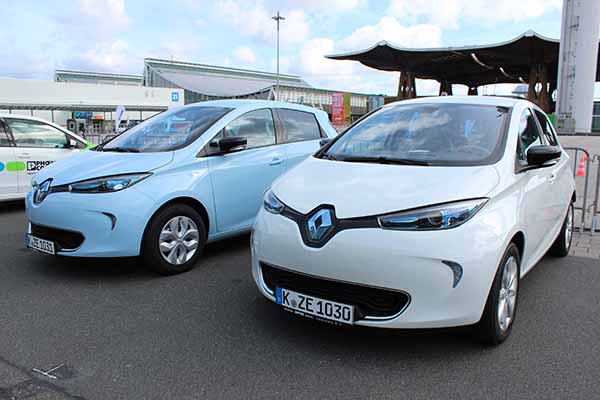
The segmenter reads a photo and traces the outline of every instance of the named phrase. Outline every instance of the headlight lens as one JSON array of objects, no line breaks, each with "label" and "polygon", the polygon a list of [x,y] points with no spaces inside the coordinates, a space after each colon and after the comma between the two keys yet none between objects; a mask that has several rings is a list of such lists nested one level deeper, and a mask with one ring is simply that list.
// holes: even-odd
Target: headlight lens
[{"label": "headlight lens", "polygon": [[412,210],[395,213],[379,217],[378,220],[381,227],[385,229],[404,230],[431,230],[450,229],[459,226],[467,221],[474,215],[484,206],[488,199],[484,198],[449,203]]},{"label": "headlight lens", "polygon": [[102,193],[119,191],[127,188],[141,181],[151,175],[151,173],[142,173],[138,174],[133,174],[119,175],[97,178],[73,183],[69,185],[69,191],[77,193]]},{"label": "headlight lens", "polygon": [[265,194],[263,203],[265,210],[273,214],[279,214],[283,210],[284,206],[281,202],[274,194],[270,189],[266,194]]}]

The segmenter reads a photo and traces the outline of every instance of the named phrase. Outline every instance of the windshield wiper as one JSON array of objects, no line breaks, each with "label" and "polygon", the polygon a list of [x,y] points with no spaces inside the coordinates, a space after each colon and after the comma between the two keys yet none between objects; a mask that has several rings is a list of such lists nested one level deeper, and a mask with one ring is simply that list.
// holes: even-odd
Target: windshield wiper
[{"label": "windshield wiper", "polygon": [[336,157],[330,154],[325,153],[324,152],[320,158],[324,158],[329,160],[333,160],[336,161],[337,159]]},{"label": "windshield wiper", "polygon": [[340,159],[340,161],[353,162],[377,163],[382,164],[412,165],[419,166],[426,166],[430,165],[428,161],[410,159],[400,158],[393,158],[381,156],[377,157],[361,156],[348,156]]},{"label": "windshield wiper", "polygon": [[121,152],[138,153],[141,151],[139,150],[134,148],[118,147],[113,147],[109,148],[102,148],[102,151],[107,152]]}]

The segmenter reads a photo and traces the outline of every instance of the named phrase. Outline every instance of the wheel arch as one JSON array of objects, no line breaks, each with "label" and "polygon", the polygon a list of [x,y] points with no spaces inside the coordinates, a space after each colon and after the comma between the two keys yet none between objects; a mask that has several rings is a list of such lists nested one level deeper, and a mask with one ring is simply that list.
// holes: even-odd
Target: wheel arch
[{"label": "wheel arch", "polygon": [[519,252],[519,256],[522,261],[525,248],[525,237],[523,232],[521,231],[517,231],[512,237],[510,241],[510,243],[514,243],[516,246]]},{"label": "wheel arch", "polygon": [[193,208],[200,213],[201,216],[205,225],[205,232],[207,239],[210,231],[210,220],[208,212],[205,206],[198,200],[192,197],[188,196],[180,196],[171,199],[166,202],[154,211],[148,220],[146,224],[142,238],[145,238],[147,232],[151,222],[156,215],[161,211],[175,204],[184,204],[189,206]]}]

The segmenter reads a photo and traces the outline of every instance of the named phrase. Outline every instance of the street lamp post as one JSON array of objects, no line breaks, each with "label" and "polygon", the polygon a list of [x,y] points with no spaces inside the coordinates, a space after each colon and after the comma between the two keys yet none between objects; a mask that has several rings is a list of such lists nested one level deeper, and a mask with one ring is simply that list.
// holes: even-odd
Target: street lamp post
[{"label": "street lamp post", "polygon": [[276,83],[275,100],[279,100],[279,46],[279,39],[280,25],[280,21],[285,20],[285,18],[284,17],[280,15],[279,11],[277,11],[277,15],[272,17],[272,19],[276,21],[277,25],[277,68]]}]

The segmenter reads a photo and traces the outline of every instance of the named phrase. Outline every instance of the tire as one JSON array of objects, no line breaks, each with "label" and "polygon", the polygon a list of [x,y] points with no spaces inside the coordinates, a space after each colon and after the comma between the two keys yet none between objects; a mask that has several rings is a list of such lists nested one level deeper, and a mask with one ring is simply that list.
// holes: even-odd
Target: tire
[{"label": "tire", "polygon": [[171,275],[188,271],[194,267],[204,248],[206,241],[206,231],[204,222],[200,214],[193,208],[184,204],[173,204],[155,214],[149,223],[142,242],[141,257],[146,267],[162,275]]},{"label": "tire", "polygon": [[569,206],[568,211],[559,234],[549,251],[549,255],[550,254],[557,257],[563,257],[568,256],[571,245],[573,232],[574,209],[572,201]]},{"label": "tire", "polygon": [[[477,334],[482,343],[489,345],[497,345],[503,342],[510,335],[514,322],[518,306],[518,291],[520,272],[520,257],[519,252],[515,244],[511,243],[505,251],[495,275],[488,297],[481,320],[476,326]],[[501,318],[499,306],[510,306],[510,299],[514,299],[512,303],[512,312],[507,311],[511,308],[504,309],[510,316],[510,320]],[[502,292],[506,296],[504,302],[501,302]],[[512,276],[514,280],[507,279]],[[503,285],[503,278],[506,279]],[[510,284],[514,281],[514,285]]]}]

